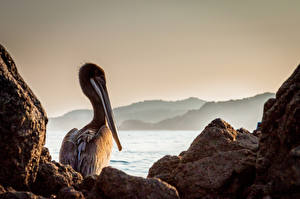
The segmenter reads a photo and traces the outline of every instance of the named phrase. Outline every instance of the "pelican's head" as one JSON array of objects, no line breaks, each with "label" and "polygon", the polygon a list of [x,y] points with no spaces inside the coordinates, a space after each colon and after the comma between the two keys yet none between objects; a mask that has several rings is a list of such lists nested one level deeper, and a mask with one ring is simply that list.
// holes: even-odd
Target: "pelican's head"
[{"label": "pelican's head", "polygon": [[106,86],[106,82],[104,70],[100,67],[96,65],[91,63],[87,63],[80,68],[79,75],[80,84],[84,94],[95,102],[101,102],[102,107],[104,112],[103,116],[104,116],[112,133],[114,139],[118,147],[119,151],[121,151],[122,147],[120,143],[115,125],[113,114]]}]

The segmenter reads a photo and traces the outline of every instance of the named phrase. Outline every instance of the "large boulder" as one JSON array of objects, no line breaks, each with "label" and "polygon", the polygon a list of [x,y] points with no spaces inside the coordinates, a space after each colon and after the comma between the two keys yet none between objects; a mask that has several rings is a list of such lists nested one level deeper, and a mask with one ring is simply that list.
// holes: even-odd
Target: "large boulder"
[{"label": "large boulder", "polygon": [[276,94],[276,99],[270,99],[265,103],[261,131],[261,135],[259,143],[259,147],[256,166],[257,172],[255,184],[249,189],[249,198],[261,198],[265,196],[270,196],[276,198],[300,198],[300,64],[288,80],[285,81]]},{"label": "large boulder", "polygon": [[187,151],[182,152],[179,156],[166,156],[156,162],[149,170],[148,177],[155,177],[167,182],[176,187],[181,198],[241,198],[245,189],[253,182],[255,175],[256,152],[258,147],[258,142],[257,137],[253,135],[244,129],[236,131],[227,123],[220,119],[216,119],[209,124],[204,130],[193,142]]},{"label": "large boulder", "polygon": [[93,189],[87,197],[88,198],[93,198],[97,199],[102,198],[116,199],[121,198],[126,199],[137,198],[135,199],[142,198],[149,199],[166,198],[170,199],[175,198],[173,199],[179,198],[178,194],[176,189],[170,185],[158,179],[152,178],[147,179],[140,177],[131,176],[117,169],[110,167],[105,167],[101,173],[98,177],[95,185]]},{"label": "large boulder", "polygon": [[46,114],[40,102],[19,74],[15,64],[8,52],[0,44],[0,149],[1,153],[0,158],[0,163],[1,167],[0,172],[0,184],[7,186],[12,186],[18,189],[27,189],[35,180],[38,169],[41,151],[45,141],[45,136],[47,120]]}]

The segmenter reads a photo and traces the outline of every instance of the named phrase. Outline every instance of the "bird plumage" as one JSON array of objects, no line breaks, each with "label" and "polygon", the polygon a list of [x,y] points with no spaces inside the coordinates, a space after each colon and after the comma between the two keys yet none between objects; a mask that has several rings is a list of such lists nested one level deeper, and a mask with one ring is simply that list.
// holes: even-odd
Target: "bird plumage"
[{"label": "bird plumage", "polygon": [[113,144],[112,141],[112,134],[107,126],[103,125],[97,132],[93,130],[85,128],[81,129],[82,130],[73,129],[67,134],[63,140],[60,152],[60,157],[59,161],[63,164],[68,164],[72,166],[75,170],[79,172],[84,176],[96,174],[100,174],[102,168],[108,165],[110,160],[111,150]]},{"label": "bird plumage", "polygon": [[117,131],[114,122],[113,115],[107,91],[106,86],[106,82],[104,72],[100,67],[93,64],[86,64],[81,67],[79,75],[80,84],[84,94],[89,98],[92,104],[94,112],[94,116],[92,121],[80,130],[75,128],[69,131],[63,139],[59,155],[59,159],[60,163],[70,165],[84,176],[96,174],[100,174],[102,168],[109,164],[113,144],[112,141],[113,137],[116,142],[119,150],[123,149],[117,135]]}]

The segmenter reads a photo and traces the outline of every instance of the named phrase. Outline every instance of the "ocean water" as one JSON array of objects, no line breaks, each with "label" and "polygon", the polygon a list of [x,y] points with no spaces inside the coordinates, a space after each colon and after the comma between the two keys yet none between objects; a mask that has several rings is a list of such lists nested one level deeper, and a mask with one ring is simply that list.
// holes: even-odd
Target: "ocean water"
[{"label": "ocean water", "polygon": [[[119,136],[123,149],[120,153],[115,146],[115,142],[111,157],[110,166],[114,167],[123,171],[131,175],[146,177],[148,173],[149,168],[159,159],[166,155],[178,155],[182,151],[186,150],[192,142],[201,131],[119,131]],[[47,131],[46,146],[49,150],[53,160],[58,161],[59,151],[64,135],[68,132],[56,131]]]}]

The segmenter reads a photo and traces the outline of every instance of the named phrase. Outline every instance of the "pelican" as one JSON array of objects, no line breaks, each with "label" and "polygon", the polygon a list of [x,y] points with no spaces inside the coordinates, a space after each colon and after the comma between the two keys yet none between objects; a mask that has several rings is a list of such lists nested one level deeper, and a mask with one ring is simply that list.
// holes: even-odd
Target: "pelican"
[{"label": "pelican", "polygon": [[92,105],[94,113],[94,116],[91,122],[79,130],[75,128],[69,131],[63,139],[59,155],[59,162],[63,164],[70,164],[75,170],[79,172],[84,176],[96,174],[100,174],[102,168],[108,165],[110,160],[110,156],[112,149],[112,137],[113,137],[120,152],[122,148],[119,140],[116,127],[115,126],[113,114],[107,90],[104,70],[95,64],[87,63],[80,68],[79,77],[80,85],[84,94],[88,97]]}]

